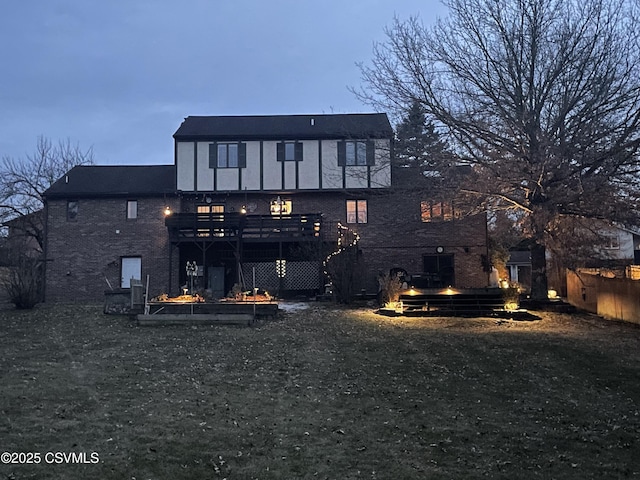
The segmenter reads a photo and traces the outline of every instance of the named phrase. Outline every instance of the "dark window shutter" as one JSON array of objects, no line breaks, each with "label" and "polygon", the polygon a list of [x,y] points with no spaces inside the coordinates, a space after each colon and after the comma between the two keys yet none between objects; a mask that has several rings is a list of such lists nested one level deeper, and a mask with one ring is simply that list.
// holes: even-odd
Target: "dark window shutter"
[{"label": "dark window shutter", "polygon": [[375,163],[375,142],[371,140],[370,140],[366,142],[366,161],[367,165],[374,165]]},{"label": "dark window shutter", "polygon": [[284,142],[280,142],[278,143],[277,144],[277,161],[281,162],[284,161],[285,146]]},{"label": "dark window shutter", "polygon": [[213,144],[209,144],[209,168],[217,168],[217,144],[215,143],[211,143]]},{"label": "dark window shutter", "polygon": [[246,143],[239,143],[238,146],[238,167],[241,168],[246,168]]},{"label": "dark window shutter", "polygon": [[301,142],[296,142],[295,145],[295,161],[299,162],[303,160],[303,143]]},{"label": "dark window shutter", "polygon": [[346,164],[346,142],[344,141],[339,141],[337,145],[338,161],[338,166],[345,166]]}]

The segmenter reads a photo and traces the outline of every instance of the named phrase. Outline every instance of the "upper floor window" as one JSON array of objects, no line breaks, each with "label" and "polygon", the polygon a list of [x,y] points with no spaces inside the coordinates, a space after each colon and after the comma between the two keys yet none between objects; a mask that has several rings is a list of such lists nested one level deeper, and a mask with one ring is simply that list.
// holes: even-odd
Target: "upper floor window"
[{"label": "upper floor window", "polygon": [[367,206],[367,200],[346,200],[346,206],[347,214],[346,219],[347,223],[367,223]]},{"label": "upper floor window", "polygon": [[67,220],[69,221],[73,221],[77,220],[78,211],[79,209],[77,200],[69,200],[67,203]]},{"label": "upper floor window", "polygon": [[303,157],[303,143],[291,141],[281,142],[277,144],[277,161],[302,161]]},{"label": "upper floor window", "polygon": [[454,212],[453,205],[449,202],[443,202],[421,201],[421,218],[422,222],[450,220],[454,218]]},{"label": "upper floor window", "polygon": [[209,168],[242,168],[246,167],[246,144],[241,142],[220,142],[218,143],[213,143],[209,145]]},{"label": "upper floor window", "polygon": [[338,166],[360,166],[375,165],[375,158],[374,154],[375,150],[374,142],[365,140],[351,140],[338,142]]},{"label": "upper floor window", "polygon": [[126,215],[127,215],[126,219],[136,219],[138,214],[138,204],[136,200],[129,200],[128,199],[126,209],[127,207]]}]

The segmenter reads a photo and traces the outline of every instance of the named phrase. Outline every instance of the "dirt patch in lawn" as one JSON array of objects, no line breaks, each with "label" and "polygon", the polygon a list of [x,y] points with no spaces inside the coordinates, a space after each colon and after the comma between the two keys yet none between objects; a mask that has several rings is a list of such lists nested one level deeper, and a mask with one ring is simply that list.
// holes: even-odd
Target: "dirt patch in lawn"
[{"label": "dirt patch in lawn", "polygon": [[525,322],[479,318],[420,318],[384,317],[367,310],[345,310],[320,304],[282,313],[276,321],[258,323],[254,328],[222,327],[138,327],[126,317],[104,316],[99,307],[42,307],[30,312],[0,310],[1,452],[40,453],[40,463],[0,465],[0,478],[213,479],[375,478],[379,479],[468,478],[640,478],[640,328],[634,325],[606,321],[594,316],[538,313],[540,320]]}]

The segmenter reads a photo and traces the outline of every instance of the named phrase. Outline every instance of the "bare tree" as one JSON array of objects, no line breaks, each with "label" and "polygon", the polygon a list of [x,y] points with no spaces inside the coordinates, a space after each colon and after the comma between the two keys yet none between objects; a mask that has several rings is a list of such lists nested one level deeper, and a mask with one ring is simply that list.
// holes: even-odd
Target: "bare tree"
[{"label": "bare tree", "polygon": [[35,152],[24,159],[18,159],[10,157],[3,157],[0,167],[0,222],[4,224],[9,221],[13,232],[27,238],[27,243],[31,244],[37,251],[42,252],[44,245],[44,238],[42,212],[43,206],[43,193],[57,180],[76,165],[85,165],[93,163],[93,153],[92,148],[83,151],[77,144],[72,144],[69,139],[59,142],[55,145],[47,138],[40,136],[37,140]]},{"label": "bare tree", "polygon": [[446,131],[449,143],[474,172],[459,190],[483,200],[488,207],[517,210],[526,215],[525,233],[532,239],[532,298],[547,298],[545,247],[561,216],[591,217],[622,221],[630,220],[638,203],[638,149],[640,145],[640,27],[636,1],[624,0],[448,0],[450,16],[428,29],[415,17],[403,22],[397,19],[387,31],[387,40],[375,46],[371,65],[360,65],[364,87],[355,93],[367,103],[398,113],[416,101]]},{"label": "bare tree", "polygon": [[22,160],[4,156],[0,165],[0,224],[8,228],[9,234],[4,243],[9,262],[7,275],[2,279],[2,285],[17,308],[31,308],[41,300],[43,286],[45,233],[44,228],[43,195],[46,190],[74,166],[94,163],[92,148],[84,151],[77,145],[73,145],[69,140],[61,141],[56,145],[44,137],[38,137],[35,153]]}]

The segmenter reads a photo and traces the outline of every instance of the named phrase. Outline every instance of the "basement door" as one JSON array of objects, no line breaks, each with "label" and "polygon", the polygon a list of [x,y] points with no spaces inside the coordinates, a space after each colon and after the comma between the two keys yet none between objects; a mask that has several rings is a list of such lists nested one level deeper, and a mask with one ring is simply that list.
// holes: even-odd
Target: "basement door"
[{"label": "basement door", "polygon": [[121,257],[121,288],[130,288],[130,283],[131,279],[141,280],[141,257]]}]

